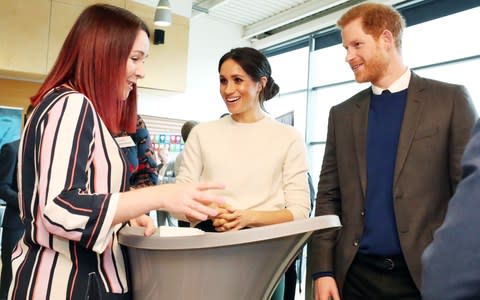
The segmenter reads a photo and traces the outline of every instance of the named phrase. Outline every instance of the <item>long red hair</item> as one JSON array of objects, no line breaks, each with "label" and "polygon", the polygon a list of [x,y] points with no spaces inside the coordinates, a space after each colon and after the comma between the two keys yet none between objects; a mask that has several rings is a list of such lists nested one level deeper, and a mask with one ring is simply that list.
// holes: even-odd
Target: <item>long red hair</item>
[{"label": "long red hair", "polygon": [[111,133],[115,135],[123,131],[135,132],[137,116],[137,92],[136,85],[130,93],[126,101],[122,99],[122,89],[125,82],[126,70],[126,63],[139,30],[145,31],[150,36],[149,29],[141,19],[132,13],[122,8],[104,4],[97,4],[87,7],[79,16],[65,40],[55,63],[38,92],[30,98],[34,106],[44,98],[45,94],[53,88],[63,84],[67,84],[88,97]]}]

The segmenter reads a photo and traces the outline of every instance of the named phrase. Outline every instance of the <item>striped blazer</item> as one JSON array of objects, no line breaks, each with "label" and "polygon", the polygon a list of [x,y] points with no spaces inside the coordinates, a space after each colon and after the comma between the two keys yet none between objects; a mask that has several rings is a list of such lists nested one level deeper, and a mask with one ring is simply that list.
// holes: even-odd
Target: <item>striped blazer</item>
[{"label": "striped blazer", "polygon": [[92,103],[82,94],[62,87],[58,87],[49,92],[37,106],[26,124],[20,143],[18,173],[20,214],[27,231],[14,250],[12,257],[13,280],[9,293],[10,299],[85,299],[89,274],[95,273],[104,291],[113,294],[126,294],[128,290],[126,251],[117,242],[117,232],[122,225],[112,226],[120,192],[124,191],[128,188],[126,163],[117,144],[96,112]]}]

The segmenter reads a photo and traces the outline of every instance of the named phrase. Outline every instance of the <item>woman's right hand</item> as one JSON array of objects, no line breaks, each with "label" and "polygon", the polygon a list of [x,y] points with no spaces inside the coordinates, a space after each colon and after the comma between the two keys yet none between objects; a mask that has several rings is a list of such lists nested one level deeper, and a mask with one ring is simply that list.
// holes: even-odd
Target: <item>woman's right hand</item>
[{"label": "woman's right hand", "polygon": [[224,185],[216,183],[196,183],[190,184],[177,183],[173,184],[166,184],[155,186],[162,190],[162,195],[159,199],[161,202],[161,207],[157,210],[164,210],[174,214],[182,214],[186,216],[190,219],[194,219],[203,221],[218,214],[217,210],[214,207],[218,205],[222,206],[225,201],[223,197],[208,192],[212,189],[223,189]]},{"label": "woman's right hand", "polygon": [[190,219],[203,220],[217,215],[217,210],[213,207],[219,205],[223,205],[225,201],[222,197],[208,191],[214,189],[223,189],[225,185],[217,183],[191,183],[189,184],[177,183],[175,184],[164,184],[137,189],[121,193],[113,223],[116,224],[128,221],[153,210],[160,210],[167,211],[175,215],[182,215],[186,216]]}]

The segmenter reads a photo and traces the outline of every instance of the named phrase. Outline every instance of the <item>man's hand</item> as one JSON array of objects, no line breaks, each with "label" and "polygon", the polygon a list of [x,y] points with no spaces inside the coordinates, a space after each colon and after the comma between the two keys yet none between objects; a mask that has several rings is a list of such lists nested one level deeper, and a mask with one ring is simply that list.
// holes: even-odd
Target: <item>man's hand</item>
[{"label": "man's hand", "polygon": [[330,276],[324,276],[326,277],[321,277],[315,280],[314,284],[315,292],[315,300],[340,300],[340,298],[337,286],[334,278]]}]

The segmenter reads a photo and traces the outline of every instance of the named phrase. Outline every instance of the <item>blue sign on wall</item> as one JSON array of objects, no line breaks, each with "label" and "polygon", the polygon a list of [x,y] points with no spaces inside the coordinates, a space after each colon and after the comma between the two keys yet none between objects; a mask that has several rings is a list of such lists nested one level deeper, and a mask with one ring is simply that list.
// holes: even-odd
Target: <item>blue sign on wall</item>
[{"label": "blue sign on wall", "polygon": [[8,143],[20,138],[20,136],[22,125],[22,113],[23,109],[14,107],[0,106],[0,148],[3,144]]}]

